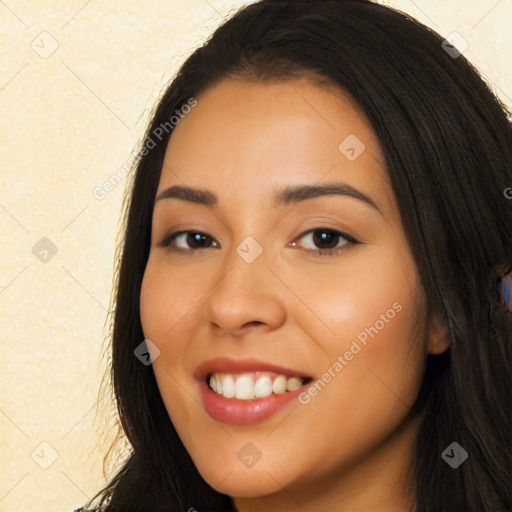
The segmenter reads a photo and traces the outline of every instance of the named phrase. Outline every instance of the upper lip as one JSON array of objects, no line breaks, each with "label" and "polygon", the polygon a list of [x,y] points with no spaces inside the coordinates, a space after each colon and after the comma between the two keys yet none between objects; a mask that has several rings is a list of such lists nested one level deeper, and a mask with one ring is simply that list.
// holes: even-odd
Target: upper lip
[{"label": "upper lip", "polygon": [[300,377],[306,379],[312,378],[303,372],[263,361],[253,358],[234,359],[225,357],[205,361],[198,366],[194,372],[194,377],[199,380],[204,380],[210,373],[235,373],[265,371],[272,372],[289,377]]}]

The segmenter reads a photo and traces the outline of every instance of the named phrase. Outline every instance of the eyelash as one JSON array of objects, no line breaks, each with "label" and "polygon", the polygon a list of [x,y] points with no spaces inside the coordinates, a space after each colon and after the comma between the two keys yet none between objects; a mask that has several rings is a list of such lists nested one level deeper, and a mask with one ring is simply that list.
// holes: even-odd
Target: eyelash
[{"label": "eyelash", "polygon": [[[303,233],[297,238],[301,239],[306,235],[320,231],[321,232],[326,232],[332,235],[337,236],[346,241],[341,246],[330,249],[312,249],[306,250],[316,256],[335,256],[352,246],[360,244],[360,242],[353,237],[343,232],[328,228],[314,228]],[[208,249],[210,247],[205,247],[193,249],[184,249],[176,247],[175,241],[180,235],[193,233],[205,236],[211,238],[214,242],[214,239],[207,234],[200,231],[192,230],[182,230],[168,234],[158,245],[161,247],[167,247],[174,251],[183,253],[194,252],[204,249]]]}]

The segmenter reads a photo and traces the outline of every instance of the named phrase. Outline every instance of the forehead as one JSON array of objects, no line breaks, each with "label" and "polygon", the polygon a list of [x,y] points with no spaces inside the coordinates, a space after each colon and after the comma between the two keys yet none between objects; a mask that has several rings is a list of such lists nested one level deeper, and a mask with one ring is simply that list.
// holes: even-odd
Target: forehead
[{"label": "forehead", "polygon": [[321,87],[306,79],[298,79],[279,82],[254,82],[230,79],[219,83],[196,98],[198,104],[181,119],[174,129],[166,151],[158,192],[172,185],[186,185],[215,191],[222,201],[222,194],[239,197],[241,201],[249,197],[269,201],[269,192],[284,185],[340,181],[364,190],[384,207],[392,207],[393,197],[387,178],[378,141],[368,121],[356,103],[347,93],[336,87]]}]

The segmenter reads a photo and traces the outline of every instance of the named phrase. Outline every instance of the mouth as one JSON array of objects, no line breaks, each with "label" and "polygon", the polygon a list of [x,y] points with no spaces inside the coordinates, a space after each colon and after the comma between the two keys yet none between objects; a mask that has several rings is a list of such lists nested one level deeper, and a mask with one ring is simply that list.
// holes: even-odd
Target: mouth
[{"label": "mouth", "polygon": [[299,371],[274,365],[253,359],[235,360],[227,358],[223,358],[205,362],[198,367],[194,375],[199,384],[200,392],[206,412],[213,418],[222,422],[238,424],[249,424],[262,421],[283,408],[296,397],[313,381],[312,377]]}]

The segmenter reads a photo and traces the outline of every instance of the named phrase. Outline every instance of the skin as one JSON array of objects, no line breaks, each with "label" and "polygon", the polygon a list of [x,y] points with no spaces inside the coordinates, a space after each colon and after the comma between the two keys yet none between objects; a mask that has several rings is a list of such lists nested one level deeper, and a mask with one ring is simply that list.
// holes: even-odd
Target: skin
[{"label": "skin", "polygon": [[[393,193],[388,181],[378,140],[354,100],[336,87],[321,87],[306,79],[266,83],[229,79],[214,86],[197,98],[199,104],[175,126],[166,154],[156,197],[169,186],[182,185],[209,190],[219,198],[215,208],[174,198],[157,201],[153,213],[152,243],[140,297],[142,330],[162,351],[152,366],[168,414],[201,475],[212,487],[233,497],[238,511],[311,511],[392,512],[411,510],[412,493],[406,486],[406,474],[419,421],[409,413],[421,384],[426,354],[444,352],[448,343],[445,329],[436,316],[427,314],[424,293],[404,233]],[[306,406],[294,400],[265,421],[247,426],[217,422],[205,412],[193,372],[200,363],[218,357],[252,357],[298,370],[318,380],[350,347],[355,338],[397,303],[402,307]],[[372,198],[379,210],[356,198],[330,194],[275,208],[271,201],[274,190],[288,185],[344,182]],[[343,245],[344,238],[316,244],[310,231],[324,228],[344,232],[360,241],[331,256],[313,255],[315,249]],[[169,233],[187,229],[208,235],[198,250],[182,236],[177,242],[183,251],[157,245]],[[248,235],[254,238],[264,251],[253,263],[246,263],[235,250]],[[365,150],[352,162],[337,147],[351,133],[365,143]],[[245,467],[236,454],[247,442],[252,442],[263,456],[252,468]]]}]

